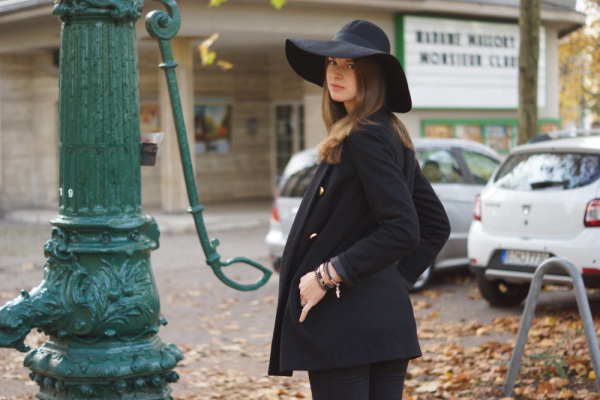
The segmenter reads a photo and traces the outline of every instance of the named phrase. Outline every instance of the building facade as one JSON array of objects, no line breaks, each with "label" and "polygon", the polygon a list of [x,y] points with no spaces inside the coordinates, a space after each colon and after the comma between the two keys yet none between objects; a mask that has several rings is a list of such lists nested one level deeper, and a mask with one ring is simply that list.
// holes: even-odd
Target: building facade
[{"label": "building facade", "polygon": [[[180,0],[182,27],[172,43],[186,126],[194,157],[195,176],[201,202],[267,198],[273,195],[277,180],[291,153],[320,143],[325,134],[320,112],[321,89],[299,79],[286,63],[283,44],[287,37],[328,39],[351,19],[367,19],[381,26],[391,39],[394,53],[403,63],[413,98],[414,109],[401,117],[413,136],[470,138],[487,144],[503,152],[515,144],[518,97],[519,2],[423,0],[291,0],[279,11],[270,6],[268,0],[231,0],[219,7],[208,7],[208,0]],[[52,15],[52,0],[0,0],[0,210],[39,207],[58,207],[58,71],[61,22]],[[142,167],[143,207],[183,213],[188,207],[170,107],[157,44],[147,33],[142,18],[136,24],[139,58],[141,132],[164,132],[155,167]],[[559,116],[558,38],[583,25],[586,16],[575,10],[575,0],[542,1],[538,103],[541,132],[561,128]],[[203,66],[199,48],[204,40],[219,33],[210,50],[216,52],[216,63]],[[161,3],[145,1],[143,15],[161,7]]]}]

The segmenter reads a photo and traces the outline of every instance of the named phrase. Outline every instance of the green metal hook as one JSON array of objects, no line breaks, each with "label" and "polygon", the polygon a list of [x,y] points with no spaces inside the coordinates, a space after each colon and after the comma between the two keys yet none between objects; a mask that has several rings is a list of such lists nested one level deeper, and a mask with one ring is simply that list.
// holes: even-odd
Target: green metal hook
[{"label": "green metal hook", "polygon": [[[237,290],[244,291],[250,291],[258,289],[268,281],[272,273],[269,269],[254,261],[245,257],[238,257],[222,262],[216,248],[219,243],[218,239],[210,241],[207,233],[202,215],[204,208],[200,204],[197,192],[192,164],[176,77],[175,70],[178,64],[174,60],[170,41],[177,33],[181,24],[181,16],[175,0],[156,0],[166,5],[167,11],[157,10],[148,13],[145,20],[146,28],[151,37],[157,39],[163,62],[158,66],[165,71],[175,125],[190,208],[188,210],[193,216],[197,232],[206,257],[206,262],[212,269],[215,275],[225,284]],[[222,268],[236,263],[244,263],[260,270],[263,274],[259,280],[252,284],[241,284],[232,280],[223,273]]]}]

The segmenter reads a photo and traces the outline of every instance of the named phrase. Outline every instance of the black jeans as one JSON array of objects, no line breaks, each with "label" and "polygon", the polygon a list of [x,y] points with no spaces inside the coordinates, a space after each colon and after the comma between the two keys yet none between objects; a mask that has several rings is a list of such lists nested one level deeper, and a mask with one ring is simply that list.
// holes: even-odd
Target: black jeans
[{"label": "black jeans", "polygon": [[378,363],[354,367],[308,372],[313,400],[401,400],[409,359],[397,359]]}]

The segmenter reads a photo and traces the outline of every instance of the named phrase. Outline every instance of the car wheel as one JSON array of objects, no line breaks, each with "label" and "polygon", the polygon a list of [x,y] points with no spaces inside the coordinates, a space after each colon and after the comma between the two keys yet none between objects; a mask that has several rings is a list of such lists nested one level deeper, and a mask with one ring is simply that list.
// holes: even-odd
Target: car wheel
[{"label": "car wheel", "polygon": [[431,279],[433,270],[433,265],[431,265],[422,273],[414,284],[410,291],[412,293],[418,292],[424,289],[429,283]]},{"label": "car wheel", "polygon": [[476,278],[479,290],[484,299],[487,300],[490,305],[500,307],[506,307],[515,306],[521,303],[527,296],[529,289],[529,284],[527,283],[518,284],[505,282],[500,280],[487,280],[483,274],[477,274]]}]

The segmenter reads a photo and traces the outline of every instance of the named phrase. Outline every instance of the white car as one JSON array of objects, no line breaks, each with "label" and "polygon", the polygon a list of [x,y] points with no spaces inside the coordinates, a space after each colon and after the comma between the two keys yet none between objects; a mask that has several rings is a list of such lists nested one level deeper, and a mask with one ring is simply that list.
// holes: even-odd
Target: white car
[{"label": "white car", "polygon": [[[434,270],[461,267],[468,268],[467,247],[467,236],[472,217],[473,202],[500,162],[500,157],[494,150],[477,142],[454,139],[420,139],[414,139],[418,159],[424,174],[430,182],[444,206],[449,217],[451,228],[450,238],[434,262],[414,285],[413,291],[421,290],[428,284]],[[278,271],[283,248],[302,197],[316,169],[317,154],[316,149],[309,149],[296,154],[291,158],[282,175],[270,220],[270,229],[265,239],[269,249],[274,269]]]},{"label": "white car", "polygon": [[[509,306],[519,304],[527,295],[530,283],[537,266],[546,259],[553,256],[564,258],[574,264],[581,272],[586,287],[600,287],[600,137],[584,137],[549,140],[514,147],[476,200],[473,219],[468,236],[468,254],[470,261],[470,269],[476,276],[479,289],[483,297],[493,306]],[[561,269],[545,274],[545,283],[560,284],[570,284],[571,278]]]}]

